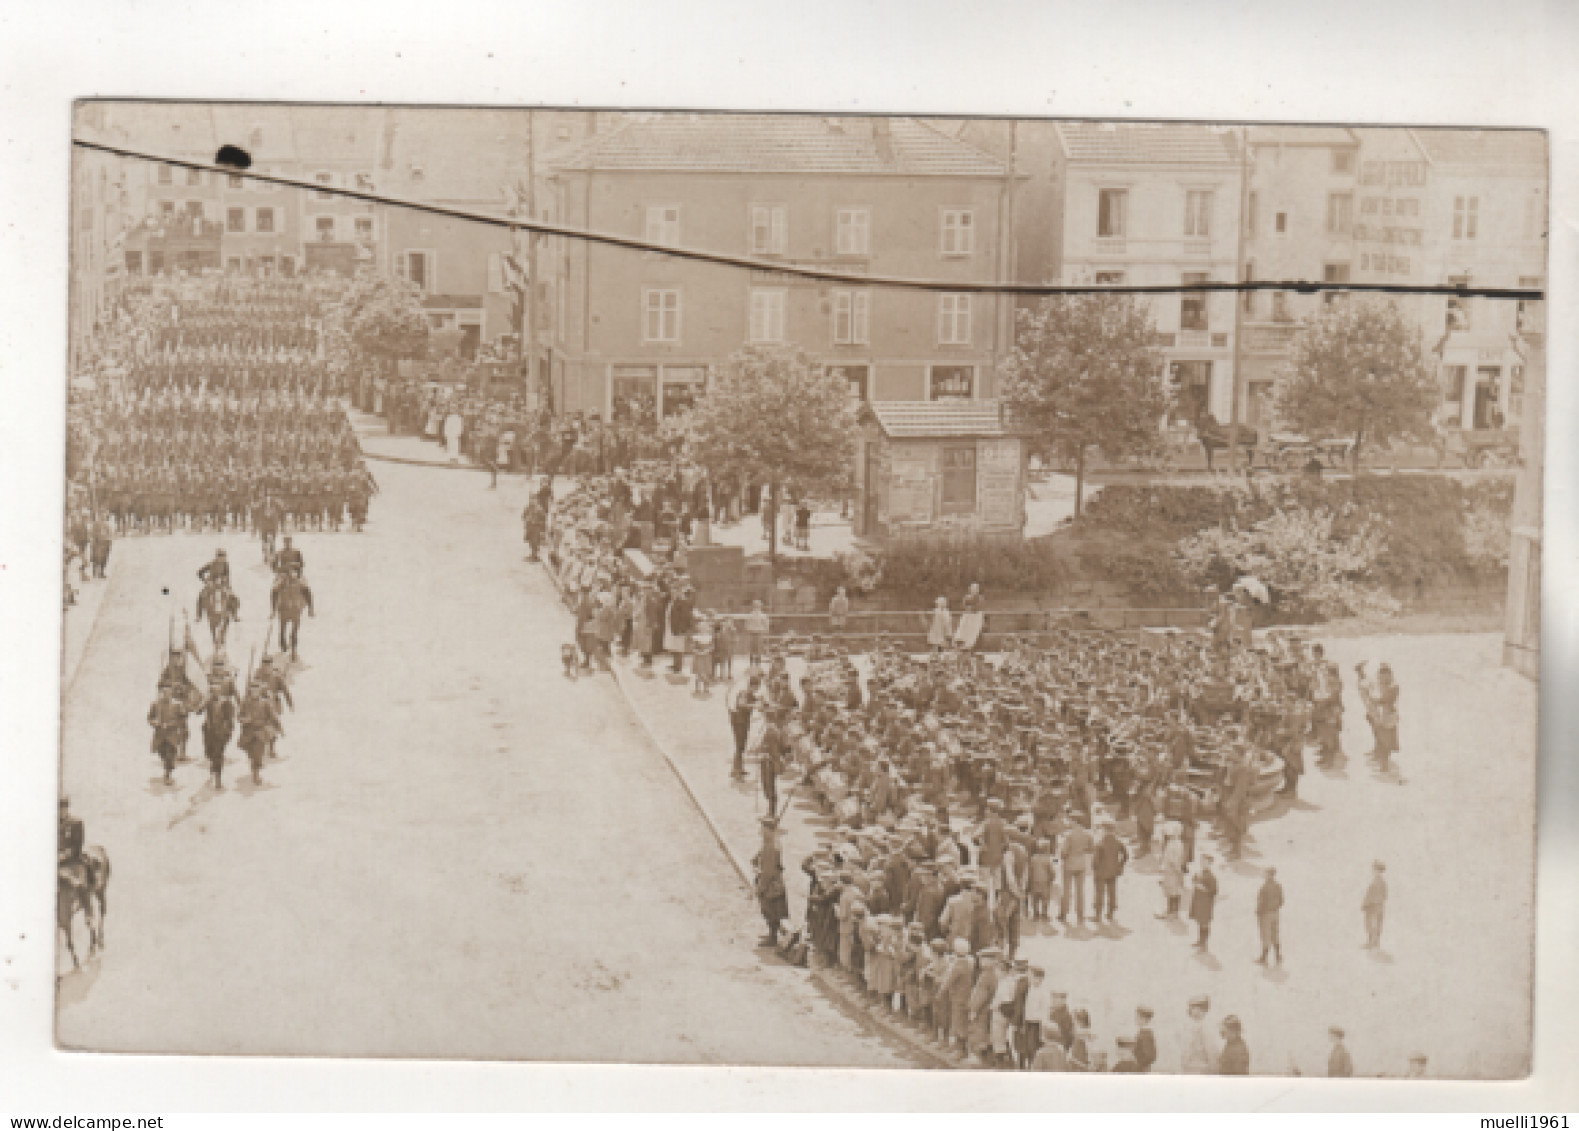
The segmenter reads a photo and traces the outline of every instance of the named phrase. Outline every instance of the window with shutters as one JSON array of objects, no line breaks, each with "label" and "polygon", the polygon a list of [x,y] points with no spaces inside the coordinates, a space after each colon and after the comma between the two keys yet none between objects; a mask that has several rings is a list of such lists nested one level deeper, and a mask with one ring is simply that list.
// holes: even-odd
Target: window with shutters
[{"label": "window with shutters", "polygon": [[944,514],[972,513],[976,508],[976,451],[974,445],[945,447],[942,451],[943,465],[941,509]]},{"label": "window with shutters", "polygon": [[1210,225],[1214,196],[1213,191],[1203,190],[1188,190],[1186,194],[1185,202],[1184,235],[1189,238],[1204,238],[1210,236]]},{"label": "window with shutters", "polygon": [[193,169],[187,169],[185,172],[185,182],[187,186],[201,186],[203,183],[203,174],[201,170]]},{"label": "window with shutters", "polygon": [[750,207],[750,250],[753,255],[782,255],[786,253],[787,241],[787,213],[784,205],[756,204]]},{"label": "window with shutters", "polygon": [[1329,234],[1347,236],[1353,233],[1353,193],[1333,193],[1328,195],[1327,208],[1327,230]]},{"label": "window with shutters", "polygon": [[359,242],[372,242],[375,238],[375,225],[373,216],[356,216],[353,221],[355,238]]},{"label": "window with shutters", "polygon": [[229,189],[236,190],[242,190],[245,186],[245,182],[243,177],[237,174],[227,174],[227,185]]},{"label": "window with shutters", "polygon": [[161,185],[174,185],[174,170],[172,166],[162,165],[157,166],[157,183]]},{"label": "window with shutters", "polygon": [[785,291],[780,289],[752,289],[750,296],[750,315],[749,340],[754,343],[774,343],[783,341],[785,332],[785,309],[787,296]]},{"label": "window with shutters", "polygon": [[1456,196],[1454,200],[1454,210],[1452,238],[1456,240],[1476,240],[1478,233],[1478,196]]},{"label": "window with shutters", "polygon": [[1125,238],[1127,230],[1127,212],[1128,192],[1124,189],[1103,189],[1099,191],[1098,206],[1097,233],[1099,238]]},{"label": "window with shutters", "polygon": [[162,221],[169,222],[174,221],[176,214],[176,202],[169,200],[164,200],[159,202],[160,217]]},{"label": "window with shutters", "polygon": [[434,252],[427,250],[409,250],[396,256],[396,274],[410,281],[424,291],[433,291],[435,267]]},{"label": "window with shutters", "polygon": [[1331,169],[1333,173],[1350,174],[1354,173],[1354,164],[1355,152],[1350,149],[1333,149],[1332,154]]},{"label": "window with shutters", "polygon": [[674,344],[680,342],[680,320],[681,316],[680,293],[677,289],[648,289],[643,292],[644,315],[643,324],[643,337],[645,342]]},{"label": "window with shutters", "polygon": [[314,218],[314,230],[319,241],[332,242],[336,237],[336,217],[321,215]]},{"label": "window with shutters", "polygon": [[938,295],[938,341],[940,345],[969,345],[971,340],[972,296],[968,294],[946,293]]},{"label": "window with shutters", "polygon": [[834,294],[833,323],[833,339],[835,344],[846,345],[867,344],[869,340],[868,330],[870,294],[864,291],[839,291]]},{"label": "window with shutters", "polygon": [[648,242],[670,246],[678,246],[680,242],[680,209],[678,205],[650,205],[646,207],[645,237]]},{"label": "window with shutters", "polygon": [[275,213],[272,207],[260,207],[255,210],[255,229],[258,233],[271,234],[275,232]]},{"label": "window with shutters", "polygon": [[245,208],[235,207],[227,208],[226,217],[226,230],[230,233],[245,233],[246,229],[245,214]]},{"label": "window with shutters", "polygon": [[865,256],[870,254],[870,209],[862,208],[840,208],[836,214],[836,251],[837,255]]},{"label": "window with shutters", "polygon": [[965,257],[973,254],[974,232],[974,219],[973,212],[969,210],[946,209],[941,212],[941,251],[944,256],[955,257]]}]

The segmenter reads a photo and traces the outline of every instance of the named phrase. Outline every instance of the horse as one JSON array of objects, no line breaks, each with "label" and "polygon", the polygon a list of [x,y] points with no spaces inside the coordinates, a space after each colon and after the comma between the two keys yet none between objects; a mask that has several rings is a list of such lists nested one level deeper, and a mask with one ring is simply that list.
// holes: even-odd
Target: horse
[{"label": "horse", "polygon": [[275,595],[275,609],[280,625],[280,651],[289,651],[293,660],[298,659],[297,648],[301,618],[304,610],[310,615],[315,615],[311,591],[304,579],[299,576],[292,576],[284,579]]},{"label": "horse", "polygon": [[214,646],[217,650],[224,647],[230,623],[234,620],[239,620],[239,599],[227,585],[209,581],[204,587],[197,600],[197,618],[200,622],[207,618]]},{"label": "horse", "polygon": [[80,907],[89,931],[89,959],[104,947],[104,924],[107,908],[107,889],[112,869],[107,854],[101,846],[89,846],[80,853],[79,859],[62,863],[59,868],[57,886],[57,927],[63,934],[75,969],[80,969],[80,962],[73,942],[72,927],[76,912]]}]

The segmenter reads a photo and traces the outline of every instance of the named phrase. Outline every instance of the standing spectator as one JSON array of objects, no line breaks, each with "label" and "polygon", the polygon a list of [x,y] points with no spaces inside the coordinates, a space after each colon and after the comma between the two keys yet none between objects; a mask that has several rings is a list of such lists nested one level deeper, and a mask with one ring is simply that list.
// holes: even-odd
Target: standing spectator
[{"label": "standing spectator", "polygon": [[1190,917],[1198,924],[1199,934],[1194,948],[1203,953],[1208,952],[1210,931],[1218,889],[1217,880],[1212,870],[1213,856],[1203,853],[1201,866],[1193,878]]},{"label": "standing spectator", "polygon": [[1267,867],[1265,879],[1257,895],[1256,912],[1261,944],[1261,953],[1256,963],[1266,965],[1269,950],[1274,954],[1277,965],[1281,966],[1280,927],[1280,911],[1284,900],[1282,888],[1276,879],[1276,867]]},{"label": "standing spectator", "polygon": [[761,600],[754,600],[750,611],[746,617],[745,624],[749,665],[754,668],[760,665],[763,655],[766,641],[770,628],[770,621]]},{"label": "standing spectator", "polygon": [[1164,845],[1162,853],[1161,885],[1166,901],[1165,912],[1157,915],[1159,919],[1178,919],[1184,887],[1185,861],[1185,852],[1178,822],[1165,822],[1163,829]]},{"label": "standing spectator", "polygon": [[679,674],[683,672],[685,657],[690,647],[690,636],[694,626],[693,600],[694,590],[688,585],[682,585],[677,594],[670,602],[666,616],[666,634],[663,647],[673,654],[672,673]]},{"label": "standing spectator", "polygon": [[1108,922],[1112,924],[1116,910],[1116,882],[1129,858],[1127,849],[1115,834],[1113,818],[1104,818],[1100,824],[1101,833],[1093,849],[1094,917],[1099,923],[1103,917],[1105,908]]},{"label": "standing spectator", "polygon": [[1188,1006],[1188,1020],[1180,1041],[1182,1074],[1209,1074],[1215,1071],[1218,1065],[1218,1057],[1215,1043],[1206,1028],[1205,1019],[1210,1007],[1209,998],[1203,994],[1190,999]]},{"label": "standing spectator", "polygon": [[1345,1078],[1353,1076],[1353,1061],[1345,1045],[1345,1032],[1341,1027],[1333,1026],[1329,1028],[1329,1037],[1332,1042],[1332,1048],[1329,1054],[1327,1076],[1334,1078]]},{"label": "standing spectator", "polygon": [[937,597],[934,610],[928,619],[927,642],[933,649],[935,653],[940,653],[951,644],[953,632],[953,624],[946,597]]},{"label": "standing spectator", "polygon": [[735,746],[731,777],[738,779],[745,779],[744,757],[749,736],[754,703],[760,683],[760,676],[753,674],[742,687],[737,688],[727,700],[729,715]]},{"label": "standing spectator", "polygon": [[1234,1015],[1230,1015],[1222,1021],[1221,1031],[1224,1041],[1219,1057],[1218,1072],[1224,1075],[1248,1075],[1250,1070],[1250,1056],[1247,1044],[1243,1041],[1241,1021]]},{"label": "standing spectator", "polygon": [[1017,1048],[1021,1069],[1033,1067],[1043,1042],[1042,1029],[1049,1016],[1051,1004],[1051,994],[1045,983],[1045,971],[1043,967],[1033,965],[1029,967],[1029,975],[1021,1008],[1022,1016],[1017,1043]]},{"label": "standing spectator", "polygon": [[1373,862],[1373,875],[1362,902],[1362,908],[1367,938],[1365,949],[1376,949],[1380,947],[1384,915],[1388,892],[1384,878],[1385,864],[1380,860]]},{"label": "standing spectator", "polygon": [[836,634],[843,633],[846,628],[849,609],[849,601],[844,587],[838,587],[829,605],[830,630]]},{"label": "standing spectator", "polygon": [[715,680],[732,678],[733,658],[736,642],[735,618],[725,615],[718,616],[714,632],[713,676]]},{"label": "standing spectator", "polygon": [[1029,917],[1034,920],[1048,921],[1050,900],[1054,871],[1050,841],[1044,838],[1036,841],[1036,851],[1029,857],[1027,892]]},{"label": "standing spectator", "polygon": [[803,496],[796,505],[795,512],[795,548],[810,552],[809,535],[811,520],[811,510],[807,499]]},{"label": "standing spectator", "polygon": [[1145,1006],[1137,1007],[1136,1016],[1137,1022],[1135,1056],[1141,1073],[1149,1073],[1157,1058],[1157,1050],[1155,1034],[1152,1028],[1153,1010]]},{"label": "standing spectator", "polygon": [[1083,927],[1085,923],[1084,900],[1085,882],[1094,846],[1091,836],[1082,823],[1082,819],[1078,814],[1068,831],[1064,834],[1060,847],[1060,858],[1063,881],[1060,905],[1059,923],[1066,923],[1073,891],[1073,902],[1079,924]]}]

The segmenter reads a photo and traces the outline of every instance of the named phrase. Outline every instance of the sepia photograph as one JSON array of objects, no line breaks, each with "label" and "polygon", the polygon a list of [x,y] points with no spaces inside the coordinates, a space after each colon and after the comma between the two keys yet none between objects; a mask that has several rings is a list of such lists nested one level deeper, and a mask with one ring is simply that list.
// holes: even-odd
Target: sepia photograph
[{"label": "sepia photograph", "polygon": [[58,1047],[80,1052],[1176,1075],[1518,1081],[1532,1072],[1550,151],[1543,130],[1417,125],[80,98],[72,110],[54,1018]]}]

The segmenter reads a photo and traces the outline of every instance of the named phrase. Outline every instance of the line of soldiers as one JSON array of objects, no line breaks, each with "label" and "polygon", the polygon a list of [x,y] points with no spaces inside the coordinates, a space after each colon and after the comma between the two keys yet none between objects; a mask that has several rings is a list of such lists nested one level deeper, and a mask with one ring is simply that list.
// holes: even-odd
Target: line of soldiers
[{"label": "line of soldiers", "polygon": [[[188,632],[184,647],[172,647],[158,681],[158,694],[147,714],[152,731],[151,751],[160,757],[166,784],[172,784],[176,765],[190,760],[186,752],[190,736],[190,717],[201,714],[205,757],[214,789],[222,789],[225,753],[233,737],[248,756],[253,784],[262,784],[261,771],[266,761],[276,756],[276,743],[283,734],[282,709],[294,710],[286,653],[295,660],[300,609],[292,617],[291,606],[302,595],[311,613],[311,594],[303,577],[303,555],[287,540],[275,558],[276,575],[271,594],[271,610],[281,625],[280,653],[271,655],[267,638],[259,667],[249,674],[244,693],[237,690],[236,673],[226,659],[224,647],[227,624],[239,619],[240,603],[230,586],[229,564],[223,548],[197,572],[205,586],[198,600],[198,620],[208,619],[214,635],[215,651],[205,667]],[[204,686],[200,689],[188,673],[188,657],[198,658]]]},{"label": "line of soldiers", "polygon": [[269,390],[337,394],[343,391],[341,379],[324,361],[302,351],[217,347],[185,348],[134,360],[128,368],[128,376],[138,389],[223,391],[233,394]]}]

